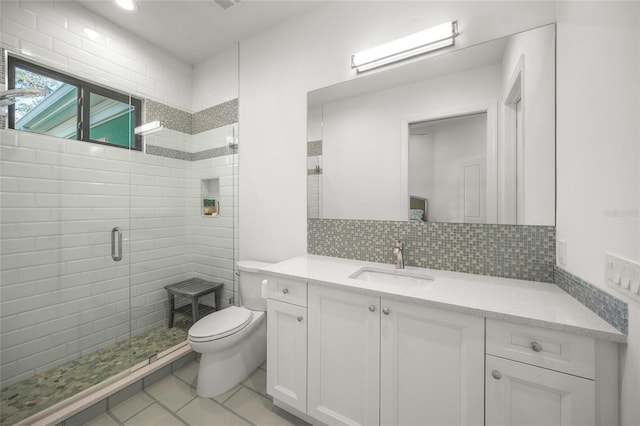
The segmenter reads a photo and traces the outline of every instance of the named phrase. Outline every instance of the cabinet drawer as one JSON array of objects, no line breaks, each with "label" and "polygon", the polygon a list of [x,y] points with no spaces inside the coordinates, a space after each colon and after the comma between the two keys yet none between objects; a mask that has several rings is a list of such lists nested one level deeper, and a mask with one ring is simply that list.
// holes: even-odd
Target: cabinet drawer
[{"label": "cabinet drawer", "polygon": [[277,277],[268,277],[267,282],[268,298],[305,307],[307,306],[307,286],[306,282]]},{"label": "cabinet drawer", "polygon": [[486,352],[489,354],[587,378],[594,379],[595,375],[595,343],[593,338],[579,336],[561,332],[505,322],[491,319],[487,319],[486,328]]}]

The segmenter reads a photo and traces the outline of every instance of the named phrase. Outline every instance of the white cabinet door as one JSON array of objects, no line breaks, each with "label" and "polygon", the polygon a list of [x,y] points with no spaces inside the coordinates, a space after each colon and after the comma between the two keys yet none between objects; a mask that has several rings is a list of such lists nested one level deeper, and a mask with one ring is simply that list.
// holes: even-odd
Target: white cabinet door
[{"label": "white cabinet door", "polygon": [[594,405],[595,385],[594,381],[489,355],[486,355],[486,425],[551,426],[579,426],[587,426],[594,425],[595,413]]},{"label": "white cabinet door", "polygon": [[373,425],[379,424],[379,379],[380,323],[379,298],[325,287],[309,285],[308,290],[308,414],[326,424]]},{"label": "white cabinet door", "polygon": [[275,398],[303,412],[306,412],[307,392],[307,327],[306,308],[274,300],[267,299],[267,389],[269,394]]},{"label": "white cabinet door", "polygon": [[382,299],[381,336],[381,424],[386,425],[482,425],[484,420],[484,318],[455,312],[434,309],[418,305]]}]

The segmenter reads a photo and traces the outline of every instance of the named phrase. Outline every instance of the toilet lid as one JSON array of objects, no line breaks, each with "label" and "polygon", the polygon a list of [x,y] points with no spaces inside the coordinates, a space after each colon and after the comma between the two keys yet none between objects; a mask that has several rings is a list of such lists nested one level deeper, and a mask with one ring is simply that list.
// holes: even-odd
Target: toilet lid
[{"label": "toilet lid", "polygon": [[190,338],[199,339],[215,340],[235,333],[246,326],[252,320],[252,311],[241,307],[232,306],[225,309],[218,311],[206,316],[199,320],[190,328],[188,333]]}]

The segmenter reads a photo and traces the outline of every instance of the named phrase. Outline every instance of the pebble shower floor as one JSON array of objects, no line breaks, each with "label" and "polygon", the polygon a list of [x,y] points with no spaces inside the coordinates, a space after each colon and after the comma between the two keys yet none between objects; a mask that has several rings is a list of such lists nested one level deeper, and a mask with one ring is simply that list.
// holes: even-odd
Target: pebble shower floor
[{"label": "pebble shower floor", "polygon": [[0,425],[10,426],[62,401],[121,372],[125,371],[130,367],[146,360],[151,356],[187,340],[188,329],[192,324],[190,320],[178,319],[173,328],[168,329],[166,325],[161,326],[127,340],[106,347],[84,357],[79,358],[0,390]]}]

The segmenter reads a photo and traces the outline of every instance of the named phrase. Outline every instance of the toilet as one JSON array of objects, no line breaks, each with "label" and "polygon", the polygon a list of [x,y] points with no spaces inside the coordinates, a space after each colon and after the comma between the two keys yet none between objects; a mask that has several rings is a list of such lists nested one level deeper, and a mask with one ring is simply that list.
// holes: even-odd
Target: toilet
[{"label": "toilet", "polygon": [[201,397],[214,397],[231,389],[247,377],[266,360],[267,340],[266,317],[266,300],[261,297],[261,283],[266,277],[259,273],[259,269],[270,264],[253,261],[238,261],[237,266],[239,273],[239,287],[242,306],[231,306],[201,318],[189,329],[188,340],[193,351],[201,354],[197,382],[197,394]]}]

